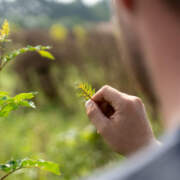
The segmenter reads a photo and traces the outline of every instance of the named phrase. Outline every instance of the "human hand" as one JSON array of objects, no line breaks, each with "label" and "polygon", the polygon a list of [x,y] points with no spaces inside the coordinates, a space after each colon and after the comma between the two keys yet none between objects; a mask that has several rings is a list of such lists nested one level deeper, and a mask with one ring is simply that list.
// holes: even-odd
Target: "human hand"
[{"label": "human hand", "polygon": [[107,143],[116,151],[124,155],[128,155],[133,153],[138,150],[144,146],[156,141],[153,134],[150,124],[147,118],[144,106],[141,100],[137,97],[128,95],[120,92],[113,88],[109,86],[105,86],[99,90],[86,104],[86,111],[89,118],[95,126],[97,130],[104,138]]}]

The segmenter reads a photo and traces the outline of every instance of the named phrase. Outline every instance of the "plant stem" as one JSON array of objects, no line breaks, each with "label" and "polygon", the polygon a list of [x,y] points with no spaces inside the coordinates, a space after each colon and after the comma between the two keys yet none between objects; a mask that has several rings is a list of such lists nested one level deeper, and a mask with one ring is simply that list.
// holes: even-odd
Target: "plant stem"
[{"label": "plant stem", "polygon": [[0,66],[0,70],[1,72],[6,65],[7,65],[8,61],[6,61],[6,62],[1,64]]},{"label": "plant stem", "polygon": [[17,171],[21,169],[22,168],[18,168],[18,169],[12,171],[8,173],[2,177],[1,176],[0,180],[4,180],[5,179],[12,174]]},{"label": "plant stem", "polygon": [[2,62],[2,58],[4,54],[5,47],[5,43],[4,42],[0,44],[0,71],[2,71],[2,70],[7,63],[8,62],[4,63]]},{"label": "plant stem", "polygon": [[92,99],[92,98],[86,91],[82,89],[86,95],[86,97],[88,97],[91,101]]}]

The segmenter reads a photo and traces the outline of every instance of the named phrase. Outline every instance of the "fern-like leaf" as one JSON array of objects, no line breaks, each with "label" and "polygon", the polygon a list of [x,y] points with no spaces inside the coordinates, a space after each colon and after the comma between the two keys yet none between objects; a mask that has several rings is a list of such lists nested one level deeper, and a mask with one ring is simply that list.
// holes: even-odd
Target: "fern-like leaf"
[{"label": "fern-like leaf", "polygon": [[90,99],[92,99],[92,97],[95,93],[95,89],[93,88],[92,87],[90,84],[86,83],[81,83],[77,86],[78,92],[79,93],[77,93],[79,97],[85,98],[83,99],[86,100],[86,101]]}]

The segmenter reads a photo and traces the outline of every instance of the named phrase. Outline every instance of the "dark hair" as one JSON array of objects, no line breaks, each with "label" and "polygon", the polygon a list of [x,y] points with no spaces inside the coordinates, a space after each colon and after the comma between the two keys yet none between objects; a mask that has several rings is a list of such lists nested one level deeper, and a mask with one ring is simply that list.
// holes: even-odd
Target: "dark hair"
[{"label": "dark hair", "polygon": [[180,0],[161,0],[167,3],[167,5],[176,10],[180,10]]}]

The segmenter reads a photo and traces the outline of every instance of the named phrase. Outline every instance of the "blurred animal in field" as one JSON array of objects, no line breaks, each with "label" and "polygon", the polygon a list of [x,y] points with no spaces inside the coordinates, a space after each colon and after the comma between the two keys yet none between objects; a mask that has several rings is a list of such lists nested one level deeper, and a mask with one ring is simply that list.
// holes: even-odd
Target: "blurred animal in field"
[{"label": "blurred animal in field", "polygon": [[[58,87],[58,83],[62,87],[67,85],[65,81],[68,74],[67,67],[72,66],[76,68],[82,78],[91,82],[94,86],[98,88],[102,85],[97,78],[92,79],[91,75],[96,74],[102,77],[103,72],[104,82],[117,88],[122,91],[137,95],[137,91],[136,88],[137,84],[141,86],[144,93],[151,104],[156,110],[157,102],[145,70],[138,58],[134,59],[133,64],[133,71],[137,80],[136,84],[130,77],[126,67],[126,63],[123,63],[121,52],[121,47],[118,47],[116,39],[112,29],[104,30],[104,26],[98,26],[97,28],[85,30],[81,29],[82,28],[67,31],[64,38],[60,40],[54,38],[50,35],[48,30],[36,29],[28,30],[14,34],[12,38],[17,42],[24,45],[49,45],[53,47],[50,51],[55,56],[56,60],[54,61],[47,60],[36,53],[30,53],[25,56],[21,56],[14,65],[14,68],[26,89],[30,90],[34,89],[34,85],[40,85],[40,89],[44,92],[45,96],[51,101],[64,104],[63,92]],[[53,67],[58,68],[58,81],[55,81]],[[91,65],[95,70],[89,73]]]}]

